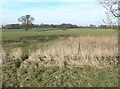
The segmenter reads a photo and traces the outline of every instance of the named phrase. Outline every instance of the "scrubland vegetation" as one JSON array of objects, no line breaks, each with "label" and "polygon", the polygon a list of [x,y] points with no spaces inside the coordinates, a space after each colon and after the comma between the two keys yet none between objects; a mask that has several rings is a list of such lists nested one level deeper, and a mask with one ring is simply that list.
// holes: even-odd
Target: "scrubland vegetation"
[{"label": "scrubland vegetation", "polygon": [[[2,63],[3,77],[3,87],[63,87],[67,86],[72,87],[117,87],[118,85],[118,42],[117,31],[113,30],[93,30],[87,29],[89,30],[74,30],[62,31],[56,30],[58,31],[34,32],[30,32],[26,33],[26,36],[22,34],[18,36],[16,32],[3,32],[3,40],[2,59],[3,65]],[[8,33],[11,34],[15,34],[10,36],[14,38],[9,38]],[[31,46],[32,42],[34,44],[32,48]],[[35,47],[37,48],[33,50],[34,46]],[[16,40],[19,38],[21,40]],[[27,35],[27,34],[31,34],[32,35]],[[30,42],[31,43],[26,43],[26,42]],[[13,40],[15,41],[11,41],[11,39]],[[52,36],[55,35],[57,36]],[[17,36],[18,38],[16,39]]]}]

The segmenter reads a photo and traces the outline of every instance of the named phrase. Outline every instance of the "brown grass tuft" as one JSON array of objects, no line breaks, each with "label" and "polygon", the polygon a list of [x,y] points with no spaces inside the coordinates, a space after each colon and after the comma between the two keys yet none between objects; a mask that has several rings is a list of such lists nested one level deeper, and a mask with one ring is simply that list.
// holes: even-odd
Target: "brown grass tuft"
[{"label": "brown grass tuft", "polygon": [[10,58],[14,59],[12,60],[21,59],[22,54],[22,50],[19,48],[15,48],[11,51],[10,56]]}]

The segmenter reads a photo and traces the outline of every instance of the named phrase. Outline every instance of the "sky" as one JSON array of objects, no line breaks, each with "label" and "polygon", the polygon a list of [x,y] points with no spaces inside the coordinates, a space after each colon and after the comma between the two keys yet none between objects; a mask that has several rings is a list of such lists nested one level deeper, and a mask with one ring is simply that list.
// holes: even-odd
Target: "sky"
[{"label": "sky", "polygon": [[97,0],[0,0],[1,4],[0,5],[0,19],[3,19],[0,21],[0,25],[11,24],[18,23],[18,18],[27,14],[29,14],[36,19],[34,21],[33,23],[36,24],[42,24],[40,23],[49,24],[55,24],[68,23],[75,24],[80,26],[81,25],[83,26],[93,24],[97,25],[104,24],[102,21],[102,20],[104,17],[104,8],[95,1]]}]

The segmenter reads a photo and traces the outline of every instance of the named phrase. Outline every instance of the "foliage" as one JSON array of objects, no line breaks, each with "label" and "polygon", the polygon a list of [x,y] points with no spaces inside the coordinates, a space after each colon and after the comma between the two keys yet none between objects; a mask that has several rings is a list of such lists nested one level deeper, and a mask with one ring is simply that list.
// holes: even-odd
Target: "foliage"
[{"label": "foliage", "polygon": [[70,87],[117,87],[118,85],[118,74],[116,69],[112,69],[108,68],[100,69],[94,68],[96,67],[86,66],[78,67],[74,66],[70,68],[66,67],[63,67],[62,69],[58,67],[53,67],[45,68],[47,67],[36,68],[33,66],[30,67],[26,69],[27,68],[18,68],[18,69],[12,64],[10,68],[9,66],[11,65],[9,64],[8,63],[3,65],[3,87],[67,87],[65,86]]}]

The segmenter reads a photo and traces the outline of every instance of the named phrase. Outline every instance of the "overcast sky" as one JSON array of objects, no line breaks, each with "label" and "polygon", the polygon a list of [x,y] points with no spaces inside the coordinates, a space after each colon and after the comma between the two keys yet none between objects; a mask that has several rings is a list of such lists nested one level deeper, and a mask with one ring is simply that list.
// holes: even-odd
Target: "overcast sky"
[{"label": "overcast sky", "polygon": [[2,2],[0,6],[1,6],[0,9],[1,12],[0,17],[2,20],[1,24],[11,24],[18,23],[17,19],[20,17],[24,15],[29,14],[35,18],[35,19],[34,23],[37,24],[45,23],[48,24],[53,24],[70,23],[80,25],[88,25],[93,24],[97,25],[104,24],[102,21],[102,19],[104,16],[104,10],[102,6],[98,5],[99,4],[95,1],[97,0],[0,0],[0,2]]}]

